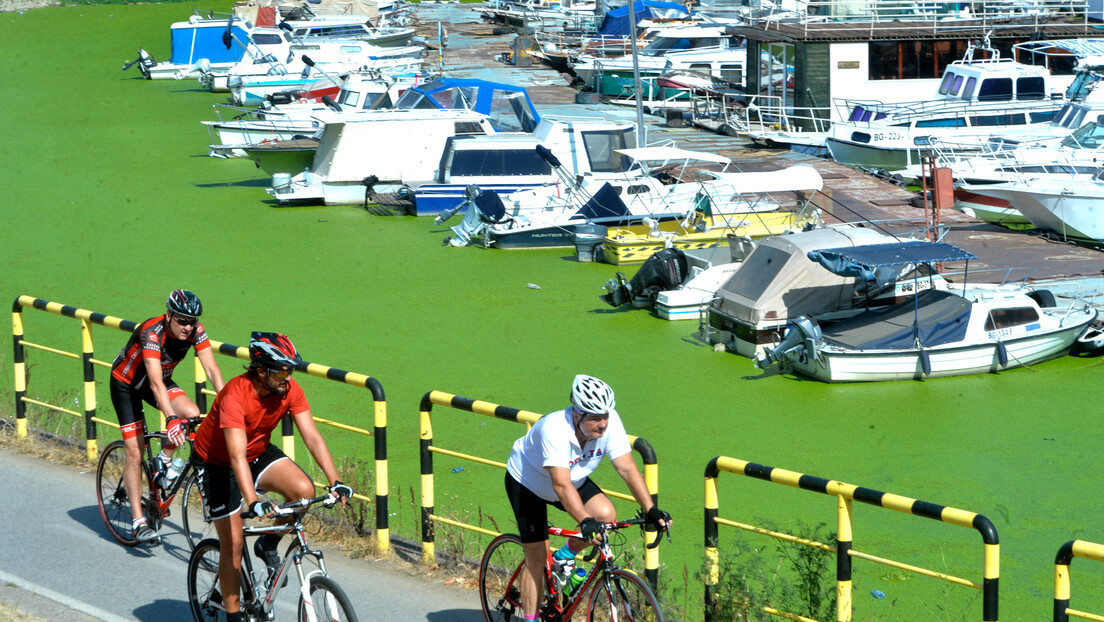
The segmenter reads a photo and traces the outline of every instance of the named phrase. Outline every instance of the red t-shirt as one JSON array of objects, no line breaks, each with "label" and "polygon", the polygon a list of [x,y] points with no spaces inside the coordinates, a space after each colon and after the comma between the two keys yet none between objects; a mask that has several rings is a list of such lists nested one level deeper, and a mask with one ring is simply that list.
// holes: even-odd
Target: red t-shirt
[{"label": "red t-shirt", "polygon": [[261,455],[270,442],[270,435],[286,413],[296,414],[310,410],[302,388],[293,379],[289,379],[289,391],[283,396],[272,394],[265,398],[258,397],[248,372],[231,379],[217,395],[209,413],[197,430],[194,442],[195,451],[203,460],[211,464],[229,466],[230,460],[223,430],[227,428],[245,429],[247,438],[246,457],[249,462]]}]

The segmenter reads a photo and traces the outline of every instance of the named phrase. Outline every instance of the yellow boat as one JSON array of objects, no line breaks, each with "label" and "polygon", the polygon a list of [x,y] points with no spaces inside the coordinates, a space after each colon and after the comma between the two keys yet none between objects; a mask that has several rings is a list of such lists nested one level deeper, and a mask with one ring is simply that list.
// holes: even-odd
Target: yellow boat
[{"label": "yellow boat", "polygon": [[684,219],[608,228],[607,234],[602,243],[602,260],[615,265],[639,264],[656,252],[668,247],[685,250],[706,248],[716,246],[729,235],[756,238],[784,233],[789,230],[799,228],[810,222],[815,222],[817,214],[808,212],[800,214],[788,211],[762,211],[728,214],[704,215],[700,212],[695,212],[689,217]]}]

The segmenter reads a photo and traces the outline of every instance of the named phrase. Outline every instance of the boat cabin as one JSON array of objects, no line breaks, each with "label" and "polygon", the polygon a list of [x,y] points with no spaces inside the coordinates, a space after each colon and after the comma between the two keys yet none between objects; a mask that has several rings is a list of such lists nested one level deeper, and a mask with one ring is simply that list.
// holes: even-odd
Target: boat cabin
[{"label": "boat cabin", "polygon": [[[793,115],[810,117],[800,123],[802,129],[815,130],[812,118],[846,121],[851,111],[830,105],[837,100],[860,98],[885,102],[925,101],[940,97],[994,98],[1020,96],[1046,98],[1068,85],[1073,75],[1074,61],[1080,52],[1064,49],[1064,57],[1055,56],[1045,63],[1038,54],[1017,53],[1016,45],[1043,40],[1051,42],[1091,37],[1099,32],[1086,20],[1055,14],[1040,6],[1041,14],[1029,20],[1011,13],[1000,17],[998,5],[989,6],[993,18],[1004,19],[997,29],[976,13],[969,16],[935,15],[894,16],[849,14],[855,4],[843,2],[809,2],[805,18],[786,21],[753,16],[746,25],[728,27],[728,32],[746,38],[749,58],[763,58],[766,62],[748,64],[747,94],[758,97],[760,108],[768,101]],[[969,91],[967,81],[976,75],[947,70],[969,50],[971,41],[982,41],[989,34],[991,47],[1001,50],[1002,63],[1043,64],[1051,69],[1048,84],[1040,94],[1038,78],[1032,77],[1020,83],[995,82],[984,89],[977,78]],[[776,80],[781,74],[792,75],[792,79]]]},{"label": "boat cabin", "polygon": [[[623,173],[631,167],[633,161],[616,151],[635,146],[635,130],[631,123],[619,123],[596,119],[564,117],[543,117],[532,133],[499,133],[487,135],[457,135],[447,139],[433,183],[419,185],[414,192],[414,214],[421,216],[433,215],[457,207],[465,200],[467,185],[478,185],[482,191],[493,190],[502,196],[544,185],[557,184],[561,174],[575,177],[595,173]],[[554,170],[551,163],[537,152],[539,145],[555,156],[562,166],[562,171]]]},{"label": "boat cabin", "polygon": [[[204,18],[194,14],[188,21],[173,23],[170,28],[171,32],[171,49],[170,64],[188,66],[203,58],[207,59],[210,63],[222,63],[239,61],[243,56],[244,48],[232,45],[228,48],[223,39],[227,30],[228,18]],[[241,41],[248,41],[253,26],[247,21],[236,21],[229,25],[232,36]]]},{"label": "boat cabin", "polygon": [[[1019,63],[1011,59],[1001,58],[999,51],[993,48],[971,46],[963,59],[952,62],[945,70],[937,92],[936,99],[978,102],[994,102],[1042,99],[1061,96],[1061,90],[1051,84],[1049,70],[1044,67]],[[990,56],[984,59],[974,59],[975,53],[988,52]]]}]

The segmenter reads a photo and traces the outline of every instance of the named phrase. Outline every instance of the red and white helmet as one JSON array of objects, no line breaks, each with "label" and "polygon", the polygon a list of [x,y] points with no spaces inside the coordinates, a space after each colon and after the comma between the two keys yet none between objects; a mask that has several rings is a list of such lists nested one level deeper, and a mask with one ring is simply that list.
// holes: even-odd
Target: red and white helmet
[{"label": "red and white helmet", "polygon": [[303,361],[289,338],[279,333],[253,331],[251,335],[249,351],[251,361],[267,368],[294,368]]}]

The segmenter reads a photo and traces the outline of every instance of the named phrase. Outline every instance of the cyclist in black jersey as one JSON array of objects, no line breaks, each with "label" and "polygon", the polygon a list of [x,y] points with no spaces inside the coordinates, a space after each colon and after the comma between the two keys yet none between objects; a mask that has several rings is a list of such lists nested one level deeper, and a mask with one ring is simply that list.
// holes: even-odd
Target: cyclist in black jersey
[{"label": "cyclist in black jersey", "polygon": [[206,331],[198,319],[202,312],[202,303],[191,291],[175,289],[166,299],[166,313],[143,322],[135,329],[127,343],[113,362],[110,391],[126,448],[124,479],[131,505],[135,538],[142,543],[159,540],[159,534],[147,525],[140,506],[141,466],[145,426],[144,403],[159,409],[166,416],[166,429],[169,439],[159,455],[162,473],[166,472],[175,448],[185,442],[181,421],[200,414],[198,407],[172,379],[173,371],[190,349],[194,350],[215,390],[221,390],[224,383],[214,357]]}]

